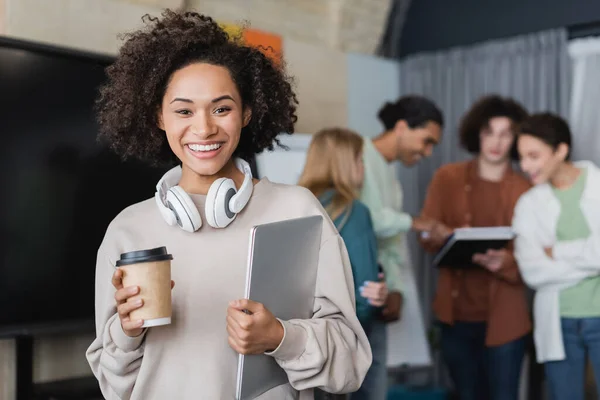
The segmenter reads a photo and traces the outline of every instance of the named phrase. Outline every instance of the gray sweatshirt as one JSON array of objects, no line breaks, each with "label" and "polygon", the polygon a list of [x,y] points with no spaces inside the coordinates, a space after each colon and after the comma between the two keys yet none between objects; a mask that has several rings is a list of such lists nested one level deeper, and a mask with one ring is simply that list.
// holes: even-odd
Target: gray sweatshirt
[{"label": "gray sweatshirt", "polygon": [[[224,229],[214,229],[205,222],[199,232],[189,233],[165,223],[152,199],[128,207],[113,220],[98,251],[96,270],[96,338],[87,351],[88,360],[106,399],[164,400],[169,399],[235,399],[237,353],[229,347],[226,329],[226,310],[230,301],[243,298],[244,292],[250,228],[254,225],[313,215],[324,215],[324,221],[314,302],[314,313],[312,319],[283,321],[285,335],[280,345],[271,355],[287,373],[290,384],[279,386],[261,395],[258,399],[312,399],[315,386],[333,393],[348,393],[359,388],[371,363],[370,346],[356,316],[353,279],[346,249],[338,233],[318,201],[308,190],[296,186],[280,185],[264,179],[255,185],[251,200],[231,225]],[[173,292],[173,321],[171,325],[148,328],[141,336],[132,338],[125,335],[118,318],[111,279],[116,261],[122,252],[165,246],[174,257],[172,264],[172,278],[176,282]],[[190,195],[205,221],[204,206],[206,196]]]}]

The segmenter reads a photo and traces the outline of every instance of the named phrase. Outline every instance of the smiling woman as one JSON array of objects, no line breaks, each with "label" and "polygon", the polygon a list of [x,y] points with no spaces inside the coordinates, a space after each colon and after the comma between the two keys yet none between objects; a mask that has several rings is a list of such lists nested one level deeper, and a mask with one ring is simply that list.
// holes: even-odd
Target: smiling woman
[{"label": "smiling woman", "polygon": [[251,119],[252,112],[250,106],[245,106],[227,68],[205,63],[195,63],[187,66],[175,72],[171,78],[163,99],[158,118],[158,127],[165,131],[169,147],[182,163],[184,171],[189,170],[194,173],[184,173],[179,185],[187,191],[194,192],[207,192],[215,175],[228,176],[241,184],[244,178],[243,173],[235,168],[232,162],[232,155],[239,145],[242,129],[247,126]]},{"label": "smiling woman", "polygon": [[[269,389],[259,399],[312,399],[314,387],[338,394],[358,390],[371,363],[370,345],[355,314],[352,272],[344,243],[317,199],[306,188],[253,180],[246,159],[277,144],[276,136],[282,132],[293,133],[297,100],[283,69],[258,50],[228,36],[211,18],[190,12],[180,13],[166,11],[161,19],[146,17],[147,28],[130,34],[115,63],[107,70],[109,79],[101,91],[97,106],[101,135],[122,157],[135,157],[155,164],[176,161],[181,165],[169,170],[158,183],[155,198],[127,207],[111,223],[99,248],[96,269],[96,337],[86,355],[106,399],[230,399],[234,397],[238,354],[265,354],[273,358],[286,373],[290,383]],[[249,231],[256,225],[314,215],[323,216],[317,283],[314,291],[312,319],[278,320],[263,304],[244,299]],[[113,266],[123,253],[166,246],[173,257],[172,323],[150,327],[134,313],[153,300],[140,286],[124,286],[122,270]]]},{"label": "smiling woman", "polygon": [[[276,136],[283,132],[292,133],[297,119],[296,110],[297,99],[282,65],[276,65],[267,57],[255,48],[243,45],[240,38],[231,37],[210,18],[201,15],[191,24],[192,13],[182,14],[167,12],[163,21],[146,15],[147,28],[129,34],[117,60],[107,71],[109,83],[101,89],[101,94],[97,106],[102,138],[108,141],[116,151],[124,157],[134,157],[155,163],[171,162],[175,160],[160,125],[160,117],[177,106],[181,117],[197,116],[189,106],[206,107],[208,98],[198,99],[188,95],[194,91],[185,88],[185,81],[194,80],[192,75],[205,72],[214,76],[226,74],[230,85],[234,86],[234,90],[221,80],[219,85],[211,87],[214,98],[210,98],[212,117],[219,115],[237,101],[234,115],[240,117],[245,110],[253,110],[244,122],[239,147],[233,146],[239,156],[247,158],[277,144]],[[198,63],[222,68],[221,73],[199,69]],[[206,103],[197,104],[201,100]]]}]

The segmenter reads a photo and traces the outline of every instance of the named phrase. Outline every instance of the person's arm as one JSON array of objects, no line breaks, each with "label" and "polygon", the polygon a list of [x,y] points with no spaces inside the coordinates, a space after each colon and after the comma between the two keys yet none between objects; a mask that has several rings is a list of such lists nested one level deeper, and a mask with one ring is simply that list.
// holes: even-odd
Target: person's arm
[{"label": "person's arm", "polygon": [[373,224],[373,228],[377,237],[381,239],[392,237],[400,233],[409,231],[412,225],[412,217],[407,213],[401,211],[397,211],[389,207],[384,207],[381,195],[381,191],[377,184],[374,174],[369,168],[365,168],[365,176],[361,193],[361,200],[369,209]]},{"label": "person's arm", "polygon": [[544,245],[540,239],[538,222],[534,213],[536,205],[532,203],[532,199],[528,197],[522,197],[516,204],[513,220],[513,229],[516,234],[514,255],[517,262],[523,278],[527,285],[536,290],[551,285],[565,283],[576,283],[586,278],[597,274],[597,272],[576,268],[572,265],[561,260],[552,259],[545,254]]},{"label": "person's arm", "polygon": [[98,253],[96,269],[96,291],[95,296],[96,312],[96,338],[86,352],[86,356],[93,373],[98,380],[104,398],[108,400],[122,400],[129,399],[133,390],[138,374],[144,352],[144,344],[145,330],[138,337],[129,337],[123,331],[116,307],[115,294],[116,290],[111,283],[111,279],[115,270],[114,263],[105,252],[103,242]]},{"label": "person's arm", "polygon": [[297,390],[302,390],[317,387],[331,393],[347,393],[355,391],[360,387],[371,364],[372,356],[368,340],[355,314],[354,286],[348,253],[340,235],[335,235],[325,241],[320,249],[318,272],[314,306],[314,316],[310,319],[295,319],[287,321],[281,321],[284,328],[284,337],[277,349],[269,353],[286,372],[291,385]]},{"label": "person's arm", "polygon": [[451,234],[452,230],[445,225],[442,203],[445,198],[444,190],[445,180],[443,176],[443,170],[438,170],[434,175],[429,185],[423,207],[421,211],[421,215],[432,220],[437,221],[437,227],[435,224],[431,232],[427,232],[429,237],[425,238],[419,235],[418,241],[424,249],[430,253],[437,253],[443,245],[447,237]]},{"label": "person's arm", "polygon": [[575,265],[579,268],[594,270],[600,273],[600,235],[596,234],[593,234],[585,239],[566,241],[562,241],[554,244],[552,251],[552,255],[554,259],[570,263]]},{"label": "person's arm", "polygon": [[523,282],[514,253],[514,243],[511,242],[506,250],[506,254],[502,264],[500,268],[495,271],[491,271],[493,275],[509,283],[516,284],[522,284]]}]

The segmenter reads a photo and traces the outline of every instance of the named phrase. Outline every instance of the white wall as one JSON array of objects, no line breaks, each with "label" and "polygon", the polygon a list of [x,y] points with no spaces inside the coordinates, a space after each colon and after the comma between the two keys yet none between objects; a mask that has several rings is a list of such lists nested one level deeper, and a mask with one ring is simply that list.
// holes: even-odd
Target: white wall
[{"label": "white wall", "polygon": [[289,72],[295,79],[296,92],[299,100],[298,115],[298,121],[295,128],[297,132],[308,133],[313,133],[325,126],[347,126],[348,119],[347,101],[348,97],[347,88],[348,84],[347,65],[347,55],[339,51],[315,45],[289,39],[284,41],[284,53]]},{"label": "white wall", "polygon": [[384,29],[391,0],[187,0],[187,6],[227,22],[236,22],[242,20],[249,20],[252,27],[282,35],[284,38],[309,43],[343,52],[374,53]]},{"label": "white wall", "polygon": [[378,111],[386,101],[395,101],[400,93],[400,67],[398,62],[361,54],[348,54],[347,61],[348,102],[347,100],[348,127],[367,137],[373,137],[383,132],[383,126],[377,118]]}]

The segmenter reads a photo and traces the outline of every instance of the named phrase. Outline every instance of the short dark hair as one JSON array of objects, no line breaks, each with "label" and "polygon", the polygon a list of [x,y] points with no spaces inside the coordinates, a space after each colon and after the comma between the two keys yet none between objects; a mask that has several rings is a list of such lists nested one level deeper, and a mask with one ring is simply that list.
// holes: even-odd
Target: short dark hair
[{"label": "short dark hair", "polygon": [[[459,127],[460,142],[463,148],[469,152],[475,154],[480,153],[480,132],[489,125],[490,120],[497,117],[508,117],[513,123],[516,136],[518,125],[527,117],[528,113],[522,105],[513,99],[509,98],[504,98],[498,95],[489,95],[481,98],[473,104],[469,111],[462,117]],[[517,160],[518,155],[515,139],[510,155],[512,159]]]},{"label": "short dark hair", "polygon": [[561,117],[555,114],[549,112],[532,114],[520,125],[519,135],[529,135],[539,139],[550,146],[555,150],[563,143],[569,146],[569,150],[565,160],[569,160],[571,155],[572,135],[568,123]]},{"label": "short dark hair", "polygon": [[410,95],[399,98],[395,103],[387,103],[378,111],[378,117],[384,126],[386,130],[392,130],[399,120],[404,120],[410,128],[424,127],[429,122],[433,122],[439,124],[441,128],[444,122],[442,113],[434,102],[422,96],[414,95]]},{"label": "short dark hair", "polygon": [[277,136],[281,133],[293,133],[296,120],[296,106],[298,102],[289,78],[284,71],[283,62],[276,64],[257,48],[245,45],[239,37],[232,37],[210,17],[193,12],[179,12],[165,10],[160,18],[143,16],[146,27],[129,34],[114,64],[107,68],[108,82],[101,88],[97,104],[100,138],[108,141],[111,147],[124,158],[133,157],[155,164],[171,163],[176,161],[163,131],[158,128],[157,114],[171,75],[178,70],[196,62],[206,63],[227,68],[240,93],[244,107],[250,107],[252,114],[249,124],[242,129],[240,141],[233,155],[249,160],[255,154],[267,149],[271,150],[278,143]]}]

